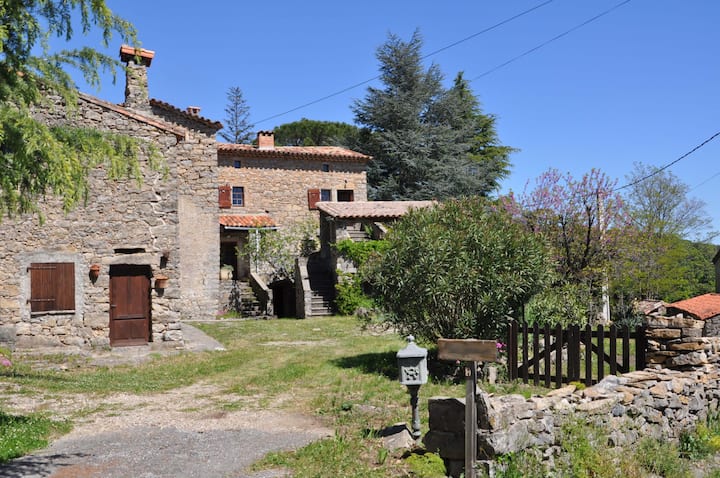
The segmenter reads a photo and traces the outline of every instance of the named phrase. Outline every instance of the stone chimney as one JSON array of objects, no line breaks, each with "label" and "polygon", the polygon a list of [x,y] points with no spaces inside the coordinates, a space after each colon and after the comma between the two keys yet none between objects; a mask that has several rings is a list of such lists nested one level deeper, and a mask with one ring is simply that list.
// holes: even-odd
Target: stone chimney
[{"label": "stone chimney", "polygon": [[275,145],[274,144],[274,133],[271,131],[259,131],[257,137],[257,141],[258,149],[273,149]]},{"label": "stone chimney", "polygon": [[186,110],[188,114],[195,116],[198,116],[201,109],[200,107],[194,106],[188,106]]},{"label": "stone chimney", "polygon": [[123,106],[132,109],[143,111],[150,111],[147,74],[147,69],[150,65],[155,53],[152,51],[140,48],[136,48],[126,45],[122,45],[120,49],[120,57],[121,61],[126,63],[126,78],[125,99]]}]

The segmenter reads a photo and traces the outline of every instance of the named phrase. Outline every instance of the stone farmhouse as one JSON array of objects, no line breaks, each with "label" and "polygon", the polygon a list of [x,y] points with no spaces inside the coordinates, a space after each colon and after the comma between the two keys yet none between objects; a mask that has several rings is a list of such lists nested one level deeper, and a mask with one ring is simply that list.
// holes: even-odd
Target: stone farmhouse
[{"label": "stone farmhouse", "polygon": [[120,57],[127,65],[125,102],[119,106],[82,93],[75,108],[69,111],[59,98],[49,97],[55,103],[37,112],[37,117],[49,124],[65,124],[127,135],[141,139],[160,156],[162,167],[158,170],[149,167],[147,150],[140,155],[142,184],[133,179],[109,180],[103,168],[94,169],[89,175],[90,193],[86,203],[67,213],[63,212],[60,200],[52,197],[45,198],[39,208],[45,219],[42,223],[35,214],[3,219],[0,228],[3,253],[0,257],[0,342],[16,347],[73,346],[115,346],[153,343],[168,346],[182,346],[181,320],[212,318],[217,311],[219,242],[218,237],[218,191],[216,133],[223,125],[200,116],[196,108],[182,110],[164,102],[149,98],[147,74],[155,52],[121,46]]},{"label": "stone farmhouse", "polygon": [[229,144],[218,143],[219,210],[221,230],[220,257],[221,264],[233,266],[232,280],[221,281],[221,306],[237,309],[237,299],[247,303],[251,295],[243,288],[252,287],[255,296],[261,300],[260,313],[303,317],[305,296],[302,290],[303,277],[312,276],[312,289],[308,289],[308,305],[313,294],[317,315],[330,313],[334,289],[331,271],[319,264],[302,262],[293,281],[278,281],[268,284],[272,278],[260,264],[251,265],[244,252],[248,248],[258,247],[250,232],[260,229],[282,229],[308,220],[317,226],[319,219],[318,204],[322,202],[348,203],[367,200],[367,186],[366,169],[370,157],[344,148],[331,146],[306,147],[290,146],[275,146],[273,132],[260,131],[255,145]]}]

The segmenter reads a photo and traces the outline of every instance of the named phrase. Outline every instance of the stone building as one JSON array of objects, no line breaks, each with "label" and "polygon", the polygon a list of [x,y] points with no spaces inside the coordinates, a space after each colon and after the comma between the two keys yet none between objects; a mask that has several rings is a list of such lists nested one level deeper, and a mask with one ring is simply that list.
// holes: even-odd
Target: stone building
[{"label": "stone building", "polygon": [[[66,345],[81,346],[115,346],[153,343],[174,346],[182,346],[181,319],[213,318],[218,309],[218,271],[217,145],[215,135],[222,125],[198,115],[198,108],[183,110],[149,97],[147,74],[155,52],[123,46],[120,51],[121,60],[127,63],[125,102],[119,106],[81,93],[74,111],[69,111],[58,97],[50,97],[54,104],[37,112],[37,117],[49,124],[65,124],[132,136],[145,141],[140,160],[142,183],[132,179],[109,180],[102,166],[89,172],[90,193],[85,204],[65,214],[58,198],[46,197],[39,206],[44,222],[35,214],[4,219],[0,226],[3,253],[0,258],[0,334],[4,341],[21,348]],[[160,168],[149,167],[149,154],[160,156]]]},{"label": "stone building", "polygon": [[[305,310],[302,301],[303,294],[296,295],[295,285],[302,285],[309,276],[313,276],[314,292],[322,313],[329,313],[334,289],[327,276],[329,271],[308,271],[307,261],[301,261],[301,270],[296,271],[295,280],[266,284],[262,282],[272,280],[265,269],[249,262],[246,249],[258,246],[249,232],[258,229],[284,229],[310,220],[316,230],[319,218],[318,203],[322,201],[341,202],[367,201],[367,187],[366,168],[370,157],[345,148],[330,146],[305,147],[293,146],[275,146],[273,132],[262,131],[258,133],[257,145],[218,144],[218,166],[221,245],[220,262],[233,267],[232,279],[245,283],[249,281],[256,293],[272,300],[275,314],[289,316],[302,315],[295,312]],[[239,284],[224,282],[220,286],[227,291],[220,297],[238,295],[233,291]]]}]

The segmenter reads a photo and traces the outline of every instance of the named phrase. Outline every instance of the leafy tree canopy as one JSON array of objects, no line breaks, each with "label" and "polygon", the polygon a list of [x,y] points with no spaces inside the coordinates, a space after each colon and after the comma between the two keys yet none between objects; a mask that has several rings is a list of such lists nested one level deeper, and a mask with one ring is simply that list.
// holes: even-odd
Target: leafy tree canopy
[{"label": "leafy tree canopy", "polygon": [[645,234],[658,236],[675,235],[687,238],[701,239],[710,229],[712,221],[705,209],[705,204],[702,200],[688,197],[689,187],[671,172],[640,163],[635,163],[633,171],[627,178],[631,187],[627,189],[625,200],[634,226]]},{"label": "leafy tree canopy", "polygon": [[276,144],[283,146],[340,146],[352,149],[356,146],[359,130],[356,126],[341,122],[319,121],[302,118],[301,120],[281,125],[274,129],[274,136]]},{"label": "leafy tree canopy", "polygon": [[422,64],[422,38],[416,31],[408,43],[393,35],[377,51],[383,88],[370,87],[364,100],[356,102],[353,109],[357,123],[363,127],[357,149],[374,157],[368,168],[369,195],[376,200],[417,200],[486,195],[498,188],[500,182],[509,172],[509,156],[513,149],[500,144],[495,129],[495,117],[481,113],[479,102],[460,72],[450,88],[443,87],[443,74],[435,63],[426,68]]},{"label": "leafy tree canopy", "polygon": [[498,338],[504,334],[507,315],[517,314],[530,297],[543,288],[549,275],[548,260],[543,243],[537,236],[527,231],[496,203],[477,197],[444,202],[435,207],[413,210],[394,226],[386,238],[389,246],[380,259],[367,261],[364,273],[371,285],[372,293],[382,308],[388,312],[388,320],[402,333],[409,333],[429,341],[439,338]]},{"label": "leafy tree canopy", "polygon": [[71,116],[77,101],[77,89],[66,68],[78,69],[90,85],[98,86],[101,71],[114,71],[120,63],[90,47],[50,51],[50,38],[57,37],[67,41],[73,37],[77,18],[83,35],[96,28],[102,32],[103,43],[106,47],[114,34],[119,34],[123,42],[137,44],[135,31],[131,24],[114,14],[102,0],[26,0],[0,2],[0,217],[35,210],[37,200],[47,193],[62,195],[64,207],[69,208],[87,196],[87,171],[100,163],[109,164],[110,175],[138,173],[137,158],[140,145],[137,140],[87,129],[45,124],[35,119],[33,112],[38,106],[49,107],[48,93],[59,95]]}]

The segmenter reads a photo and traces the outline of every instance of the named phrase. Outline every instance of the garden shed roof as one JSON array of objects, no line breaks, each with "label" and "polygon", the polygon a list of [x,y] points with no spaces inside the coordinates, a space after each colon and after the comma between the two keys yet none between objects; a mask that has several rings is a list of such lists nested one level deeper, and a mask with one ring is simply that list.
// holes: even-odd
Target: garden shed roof
[{"label": "garden shed roof", "polygon": [[412,208],[425,208],[437,203],[434,201],[359,201],[355,202],[318,202],[317,207],[320,211],[332,217],[339,219],[359,219],[363,218],[372,219],[379,219],[383,218],[392,219],[400,218],[409,212]]},{"label": "garden shed roof", "polygon": [[705,320],[720,315],[720,294],[716,293],[709,293],[673,303],[668,305],[668,315],[676,311],[686,313],[694,318],[698,320]]}]

